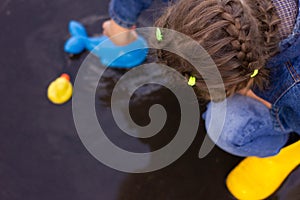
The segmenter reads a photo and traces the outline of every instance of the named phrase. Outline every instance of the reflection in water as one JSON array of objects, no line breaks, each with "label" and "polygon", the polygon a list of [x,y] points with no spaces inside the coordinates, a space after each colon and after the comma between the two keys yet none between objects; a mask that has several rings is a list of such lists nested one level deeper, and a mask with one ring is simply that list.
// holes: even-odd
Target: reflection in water
[{"label": "reflection in water", "polygon": [[[98,73],[95,71],[91,70],[87,73],[87,79],[88,77],[91,84],[98,84],[95,98],[96,98],[95,104],[99,122],[101,125],[108,138],[118,146],[132,152],[149,152],[151,147],[151,151],[159,149],[169,143],[173,138],[178,128],[180,120],[180,107],[178,106],[178,102],[175,96],[167,89],[160,85],[154,84],[147,84],[137,89],[131,98],[129,108],[132,119],[138,126],[144,126],[150,123],[150,119],[148,113],[151,106],[155,104],[159,104],[163,106],[168,114],[168,119],[164,127],[159,133],[152,137],[143,139],[132,137],[121,131],[117,126],[113,118],[111,111],[111,95],[115,85],[118,81],[127,71],[123,69],[113,69],[109,68],[105,70],[99,82],[97,82],[97,79],[91,80],[94,76],[88,75],[88,73]],[[149,82],[158,78],[161,79],[164,73],[163,71],[153,71],[150,67],[144,75],[138,76],[130,80],[130,87],[135,88],[142,81],[149,80]],[[96,58],[94,59],[88,59],[89,65],[94,65],[90,69],[104,69]],[[128,88],[122,86],[117,89],[123,92],[127,92]],[[90,88],[87,84],[84,89],[88,89]],[[123,104],[122,100],[121,98],[119,104]],[[164,80],[168,81],[167,76]],[[119,114],[122,115],[122,109]],[[132,131],[136,131],[133,128]]]},{"label": "reflection in water", "polygon": [[[224,155],[215,149],[207,158],[201,160],[197,157],[199,149],[204,137],[205,129],[201,120],[198,135],[193,144],[186,153],[173,164],[161,170],[149,173],[139,174],[128,174],[126,179],[120,183],[121,187],[117,199],[123,200],[128,199],[132,200],[141,199],[201,199],[204,195],[209,199],[232,199],[224,186],[224,176],[230,169],[224,164],[233,163],[237,163],[237,159],[229,155]],[[162,104],[168,113],[167,123],[160,133],[150,138],[144,139],[135,138],[123,133],[116,125],[112,116],[110,108],[111,94],[117,81],[127,72],[127,70],[113,69],[106,69],[99,82],[96,78],[93,79],[92,73],[98,73],[96,69],[104,69],[99,62],[97,58],[93,59],[89,59],[90,70],[87,74],[86,78],[93,84],[98,84],[96,96],[96,110],[98,114],[98,119],[104,131],[109,139],[118,146],[129,151],[138,152],[150,152],[161,148],[170,142],[176,133],[180,119],[180,114],[179,105],[174,95],[167,89],[158,85],[149,84],[137,89],[130,101],[130,110],[132,118],[137,124],[143,126],[149,123],[148,111],[150,106],[154,104]],[[151,80],[164,74],[162,71],[153,71],[149,68],[145,76],[136,77],[131,81],[132,87],[137,84],[142,80],[147,79]],[[89,84],[82,89],[90,89]],[[166,81],[172,81],[172,79],[168,79],[166,75]],[[126,91],[126,87],[118,89]],[[211,168],[207,166],[215,166]],[[220,168],[216,166],[224,166]]]},{"label": "reflection in water", "polygon": [[278,200],[299,200],[300,198],[300,189],[299,191],[300,185],[300,168],[298,167],[299,168],[295,170],[285,182],[279,190],[276,196]]}]

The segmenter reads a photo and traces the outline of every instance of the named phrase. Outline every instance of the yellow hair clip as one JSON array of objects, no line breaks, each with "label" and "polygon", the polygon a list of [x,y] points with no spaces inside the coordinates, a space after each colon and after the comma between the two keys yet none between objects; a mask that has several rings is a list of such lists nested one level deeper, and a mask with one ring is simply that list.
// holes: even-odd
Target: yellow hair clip
[{"label": "yellow hair clip", "polygon": [[190,76],[188,81],[188,85],[191,86],[195,86],[196,82],[196,77],[192,76]]},{"label": "yellow hair clip", "polygon": [[160,28],[157,28],[156,31],[156,38],[158,41],[162,41],[163,40],[163,36],[161,31]]},{"label": "yellow hair clip", "polygon": [[253,78],[259,73],[259,70],[257,69],[255,69],[251,75],[250,77]]}]

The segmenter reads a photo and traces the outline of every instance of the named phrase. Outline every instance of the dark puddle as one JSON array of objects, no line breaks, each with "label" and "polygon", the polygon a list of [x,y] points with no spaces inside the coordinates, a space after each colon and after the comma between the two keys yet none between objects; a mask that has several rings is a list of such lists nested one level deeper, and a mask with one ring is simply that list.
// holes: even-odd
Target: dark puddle
[{"label": "dark puddle", "polygon": [[[217,199],[224,200],[233,199],[225,187],[225,179],[227,174],[241,159],[230,155],[216,148],[205,158],[200,160],[197,156],[205,134],[203,121],[200,122],[197,136],[191,146],[184,155],[168,167],[155,172],[140,174],[129,174],[117,171],[107,167],[96,160],[89,154],[82,144],[77,135],[72,116],[71,101],[61,106],[52,105],[47,99],[45,95],[48,84],[63,72],[70,73],[73,82],[78,69],[88,52],[72,59],[62,51],[64,42],[68,37],[67,26],[69,21],[73,19],[81,21],[87,28],[88,32],[92,34],[101,32],[101,23],[108,18],[107,10],[108,0],[74,1],[69,0],[49,1],[20,0],[16,1],[5,0],[0,3],[0,18],[1,30],[0,37],[1,55],[0,64],[1,68],[0,81],[0,88],[2,92],[1,109],[0,172],[0,199],[6,200],[25,199],[63,199],[94,200],[126,199],[130,200],[149,199],[192,199]],[[146,152],[158,149],[165,145],[174,137],[179,119],[178,103],[170,91],[157,85],[147,85],[137,90],[130,104],[130,110],[134,121],[140,125],[146,125],[149,121],[148,115],[149,107],[154,104],[162,104],[168,112],[168,120],[162,131],[157,135],[148,139],[137,139],[123,133],[116,125],[112,117],[110,106],[110,95],[115,83],[127,70],[107,69],[98,86],[96,98],[96,111],[104,117],[98,117],[108,136],[114,143],[125,149],[136,152]],[[290,176],[276,194],[268,199],[293,200],[299,200],[300,172],[298,168]],[[141,25],[150,25],[158,11],[153,8],[144,13],[139,21]]]}]

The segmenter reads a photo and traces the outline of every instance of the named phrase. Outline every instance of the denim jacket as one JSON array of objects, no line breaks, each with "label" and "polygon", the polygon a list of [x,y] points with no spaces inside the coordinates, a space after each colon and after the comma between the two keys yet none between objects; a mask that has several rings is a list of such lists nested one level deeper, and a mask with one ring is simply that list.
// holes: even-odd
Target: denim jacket
[{"label": "denim jacket", "polygon": [[[294,28],[293,32],[285,39],[280,42],[280,51],[277,55],[270,59],[266,67],[270,69],[270,84],[266,90],[262,91],[254,90],[255,93],[262,98],[268,100],[272,105],[271,114],[275,130],[283,132],[296,132],[300,134],[300,63],[300,9],[298,5],[298,14]],[[299,6],[300,0],[298,4]]]}]

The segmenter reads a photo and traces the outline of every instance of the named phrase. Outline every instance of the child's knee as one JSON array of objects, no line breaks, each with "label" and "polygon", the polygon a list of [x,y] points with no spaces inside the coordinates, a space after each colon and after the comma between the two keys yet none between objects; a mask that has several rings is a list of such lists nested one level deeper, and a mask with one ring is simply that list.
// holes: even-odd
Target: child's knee
[{"label": "child's knee", "polygon": [[276,131],[273,128],[271,117],[267,108],[260,103],[248,97],[237,95],[227,99],[225,115],[225,121],[220,132],[216,133],[212,127],[219,126],[222,120],[216,120],[211,124],[212,115],[220,115],[218,116],[213,116],[218,118],[222,117],[219,112],[213,112],[212,106],[219,103],[209,103],[206,113],[203,116],[206,122],[205,123],[208,134],[216,145],[228,152],[235,155],[244,156],[251,156],[253,155],[262,157],[276,154],[285,143],[287,139],[287,135]]}]

